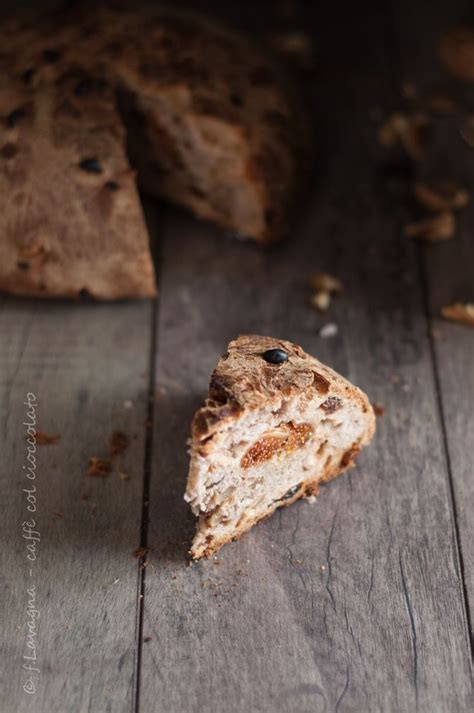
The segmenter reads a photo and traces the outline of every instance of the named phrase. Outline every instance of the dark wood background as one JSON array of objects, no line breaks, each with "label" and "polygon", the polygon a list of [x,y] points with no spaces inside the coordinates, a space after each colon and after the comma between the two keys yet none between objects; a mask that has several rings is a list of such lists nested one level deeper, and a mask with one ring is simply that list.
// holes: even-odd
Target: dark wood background
[{"label": "dark wood background", "polygon": [[[474,598],[474,485],[472,459],[474,444],[474,330],[439,319],[440,306],[459,299],[474,301],[474,205],[459,214],[455,241],[423,246],[404,237],[404,226],[417,217],[410,196],[410,180],[434,172],[474,189],[474,155],[459,135],[463,118],[474,111],[474,90],[445,74],[437,56],[438,37],[450,24],[467,20],[469,1],[388,3],[214,3],[214,11],[259,34],[295,30],[313,35],[316,63],[306,82],[312,97],[317,148],[314,182],[290,241],[267,252],[235,240],[181,212],[145,201],[158,266],[160,297],[156,302],[106,304],[53,302],[0,298],[0,327],[2,535],[2,713],[217,712],[348,713],[466,713],[473,710],[471,641]],[[303,502],[277,514],[209,561],[188,565],[185,557],[195,522],[182,498],[187,472],[186,440],[192,414],[205,395],[209,373],[230,338],[245,331],[291,338],[358,384],[386,409],[373,444],[359,459],[357,468],[323,488],[315,506]],[[58,444],[38,447],[37,517],[41,540],[34,570],[39,614],[37,639],[39,673],[35,695],[23,693],[28,571],[20,524],[25,520],[23,463],[25,455],[25,393],[37,395],[38,430],[61,435]],[[431,114],[431,135],[424,158],[416,164],[388,153],[376,139],[381,121],[394,110],[409,110],[440,90],[456,98],[457,112]],[[308,277],[320,269],[340,276],[345,291],[324,316],[308,307]],[[131,444],[107,479],[85,477],[90,456],[107,456],[107,444],[115,428],[130,434]],[[322,340],[318,330],[330,320],[340,327],[337,337]],[[409,85],[415,85],[418,99],[406,99]],[[137,559],[134,552],[139,546],[150,551]]]}]

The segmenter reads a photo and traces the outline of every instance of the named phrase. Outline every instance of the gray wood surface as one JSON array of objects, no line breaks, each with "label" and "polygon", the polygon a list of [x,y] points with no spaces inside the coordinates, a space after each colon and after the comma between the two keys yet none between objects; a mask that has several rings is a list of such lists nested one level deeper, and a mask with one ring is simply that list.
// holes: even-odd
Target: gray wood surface
[{"label": "gray wood surface", "polygon": [[[102,305],[4,299],[0,302],[1,453],[2,515],[0,522],[2,543],[2,652],[1,713],[46,712],[70,713],[127,711],[133,708],[137,645],[136,630],[138,563],[132,551],[139,546],[151,311],[150,303]],[[57,444],[36,446],[37,479],[28,483],[22,469],[26,459],[25,420],[28,410],[24,403],[28,391],[36,395],[37,430],[62,436]],[[120,480],[115,470],[106,478],[85,477],[90,456],[107,457],[108,439],[115,428],[130,435],[130,447],[116,462],[116,469],[130,475],[130,481]],[[22,691],[28,674],[22,667],[27,649],[28,587],[36,585],[35,607],[40,611],[36,637],[39,674],[33,676],[37,692],[29,696]],[[28,563],[21,524],[35,516],[41,538],[36,561]],[[37,513],[27,513],[23,488],[32,483],[37,487]],[[123,407],[126,400],[133,404],[131,408]]]},{"label": "gray wood surface", "polygon": [[[474,150],[463,141],[460,131],[461,124],[474,106],[474,86],[453,80],[438,60],[438,45],[441,34],[447,28],[467,20],[472,12],[472,4],[468,2],[434,4],[429,13],[423,12],[423,8],[412,3],[398,4],[392,13],[399,40],[402,75],[415,85],[419,101],[436,93],[449,97],[455,101],[457,108],[454,112],[433,114],[430,140],[424,158],[415,168],[420,181],[427,177],[451,181],[470,190],[470,205],[456,215],[457,225],[455,240],[435,246],[429,245],[420,250],[429,313],[430,333],[437,375],[438,396],[443,419],[444,438],[452,482],[453,517],[460,541],[461,563],[471,624],[474,619],[474,522],[470,515],[474,508],[474,472],[471,446],[474,430],[474,330],[464,326],[449,323],[439,317],[442,306],[458,301],[474,301]],[[416,28],[422,26],[424,41],[420,43]]]},{"label": "gray wood surface", "polygon": [[[413,713],[469,713],[474,709],[468,617],[474,598],[472,439],[474,331],[438,320],[439,306],[458,298],[473,299],[473,207],[462,213],[457,241],[423,250],[403,236],[403,225],[414,217],[407,199],[406,164],[393,164],[376,141],[380,116],[399,107],[402,78],[427,87],[436,85],[435,39],[441,28],[462,17],[468,3],[458,0],[443,7],[429,3],[342,7],[316,4],[292,15],[286,2],[271,9],[282,29],[314,31],[318,69],[312,78],[317,147],[317,171],[311,194],[290,242],[265,252],[168,208],[163,228],[156,230],[151,209],[152,234],[159,233],[160,305],[155,329],[156,305],[147,302],[109,305],[0,299],[0,479],[2,486],[2,651],[0,713],[192,713],[202,709],[230,713]],[[373,445],[362,454],[355,469],[323,488],[316,504],[301,503],[277,514],[209,561],[189,565],[185,558],[195,522],[182,498],[187,471],[186,441],[192,414],[205,395],[210,371],[229,340],[242,332],[259,332],[292,339],[365,389],[373,400],[386,406]],[[25,520],[25,396],[32,391],[37,397],[38,430],[62,436],[57,444],[37,447],[39,556],[29,571],[21,525]],[[457,139],[456,117],[437,120],[430,154],[415,171],[430,172],[430,161],[461,173],[466,184],[474,186],[473,163]],[[35,696],[23,693],[28,595],[31,577],[37,586],[39,674]],[[308,277],[315,270],[326,270],[342,278],[345,292],[322,317],[308,307]],[[107,456],[108,439],[116,428],[130,435],[130,445],[106,479],[85,477],[90,456]],[[245,25],[263,27],[269,4],[211,5]],[[339,326],[338,337],[321,339],[319,329],[330,320]],[[472,102],[465,89],[446,77],[448,85]],[[138,546],[151,548],[146,557],[133,557]]]},{"label": "gray wood surface", "polygon": [[[203,708],[231,711],[470,711],[472,707],[469,646],[455,529],[451,511],[450,487],[416,247],[401,235],[399,210],[394,209],[393,180],[385,174],[370,117],[374,101],[383,106],[395,101],[390,78],[393,68],[382,10],[370,20],[353,18],[343,28],[334,14],[316,39],[327,75],[318,78],[319,119],[326,131],[319,179],[303,224],[289,243],[265,255],[250,246],[229,242],[209,229],[175,214],[165,228],[157,348],[157,391],[150,505],[150,558],[146,573],[144,635],[151,638],[143,645],[140,699],[143,710],[196,711]],[[194,526],[182,498],[188,462],[184,450],[191,414],[204,395],[209,371],[230,337],[247,330],[292,338],[354,380],[387,407],[374,445],[361,457],[356,470],[324,488],[315,506],[301,503],[255,528],[248,536],[219,553],[217,560],[186,566],[183,559]],[[308,309],[305,285],[312,270],[323,268],[342,277],[346,292],[328,315],[321,319]],[[331,319],[337,323],[341,334],[331,341],[318,338],[318,327]],[[334,57],[335,27],[339,44]]]}]

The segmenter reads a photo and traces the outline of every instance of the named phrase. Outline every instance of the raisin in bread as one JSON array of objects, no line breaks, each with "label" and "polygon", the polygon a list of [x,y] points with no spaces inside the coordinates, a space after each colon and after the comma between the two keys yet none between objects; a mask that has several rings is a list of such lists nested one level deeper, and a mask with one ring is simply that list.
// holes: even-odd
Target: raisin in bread
[{"label": "raisin in bread", "polygon": [[19,14],[1,23],[0,71],[4,80],[0,89],[0,249],[5,257],[0,263],[0,288],[21,294],[72,295],[83,289],[100,298],[144,296],[154,293],[153,271],[134,173],[142,190],[190,209],[194,214],[263,243],[276,239],[287,231],[289,214],[304,178],[309,141],[305,116],[279,64],[244,37],[192,13],[147,6],[131,9],[91,5],[85,8],[73,6],[69,11]]},{"label": "raisin in bread", "polygon": [[320,483],[330,480],[351,466],[361,447],[369,442],[375,431],[374,412],[365,394],[335,372],[304,352],[302,348],[289,342],[261,336],[241,336],[229,344],[228,350],[221,358],[212,376],[207,402],[194,416],[190,446],[191,461],[185,498],[199,519],[191,553],[195,559],[213,554],[224,544],[246,532],[261,519],[270,515],[279,507],[288,505],[300,498],[313,496],[318,492]]}]

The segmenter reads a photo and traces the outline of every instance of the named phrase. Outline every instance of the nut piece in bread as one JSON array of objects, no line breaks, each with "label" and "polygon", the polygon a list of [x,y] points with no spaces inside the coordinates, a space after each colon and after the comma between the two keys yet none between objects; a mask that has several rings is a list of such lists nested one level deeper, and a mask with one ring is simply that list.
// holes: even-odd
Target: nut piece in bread
[{"label": "nut piece in bread", "polygon": [[231,342],[212,375],[206,404],[194,415],[190,445],[191,459],[185,498],[199,519],[190,555],[196,559],[212,555],[224,544],[240,536],[260,520],[270,515],[279,507],[288,505],[300,498],[317,495],[320,483],[330,480],[351,466],[360,449],[370,441],[375,431],[375,416],[367,395],[291,342],[262,336],[244,335]]}]

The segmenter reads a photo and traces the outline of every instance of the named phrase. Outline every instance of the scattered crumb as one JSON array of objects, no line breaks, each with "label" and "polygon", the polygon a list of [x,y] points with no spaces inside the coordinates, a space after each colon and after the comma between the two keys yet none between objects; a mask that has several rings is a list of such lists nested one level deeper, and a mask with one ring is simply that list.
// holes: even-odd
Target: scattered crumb
[{"label": "scattered crumb", "polygon": [[321,291],[322,292],[317,292],[312,295],[310,302],[313,307],[320,311],[325,311],[329,308],[331,301],[331,296],[329,292]]},{"label": "scattered crumb", "polygon": [[395,384],[399,383],[401,381],[401,377],[399,374],[395,373],[394,373],[390,376],[390,380]]},{"label": "scattered crumb", "polygon": [[125,481],[126,481],[130,480],[130,476],[127,473],[123,472],[118,472],[118,476],[120,480]]},{"label": "scattered crumb", "polygon": [[133,552],[133,556],[137,558],[141,558],[146,556],[149,552],[149,548],[143,547],[138,547],[140,548],[136,548]]},{"label": "scattered crumb", "polygon": [[58,434],[49,434],[38,430],[35,434],[35,441],[36,445],[47,445],[56,444],[62,437]]},{"label": "scattered crumb", "polygon": [[125,400],[123,403],[123,408],[129,410],[127,409],[131,409],[133,406],[133,402],[130,400]]},{"label": "scattered crumb", "polygon": [[60,511],[55,511],[54,510],[53,515],[59,518],[64,518],[64,512]]},{"label": "scattered crumb", "polygon": [[295,562],[297,564],[302,564],[303,562],[304,561],[300,559],[296,559]]},{"label": "scattered crumb", "polygon": [[343,287],[342,282],[336,277],[328,273],[314,273],[310,279],[310,285],[317,293],[322,291],[330,293],[338,293],[342,291]]},{"label": "scattered crumb", "polygon": [[436,215],[432,218],[425,219],[409,224],[405,229],[405,234],[409,237],[429,242],[439,242],[451,240],[454,236],[456,222],[453,213],[449,211],[445,211]]},{"label": "scattered crumb", "polygon": [[315,291],[311,298],[311,305],[319,311],[326,311],[329,307],[331,302],[331,298],[333,294],[342,292],[342,282],[337,278],[327,273],[315,273],[310,279],[310,284],[313,290]]},{"label": "scattered crumb", "polygon": [[114,585],[120,582],[120,580],[121,579],[117,578],[111,583]]},{"label": "scattered crumb", "polygon": [[150,642],[152,639],[152,637],[150,636],[145,636],[143,640],[146,643]]},{"label": "scattered crumb", "polygon": [[441,312],[442,317],[447,320],[465,324],[470,326],[474,326],[474,303],[457,303],[442,307]]},{"label": "scattered crumb", "polygon": [[427,128],[430,123],[429,118],[423,114],[408,114],[397,112],[390,115],[384,122],[379,130],[379,141],[385,148],[390,148],[400,144],[408,155],[415,160],[419,160],[422,154],[422,150],[425,142]]},{"label": "scattered crumb", "polygon": [[214,565],[219,566],[221,565],[221,561],[219,560],[214,560],[213,563]]},{"label": "scattered crumb", "polygon": [[86,476],[91,477],[108,477],[112,469],[112,465],[110,460],[101,458],[99,457],[93,456],[90,458],[88,470],[86,472]]},{"label": "scattered crumb", "polygon": [[470,148],[474,148],[474,114],[466,119],[461,127],[460,132],[462,137],[465,142]]},{"label": "scattered crumb", "polygon": [[378,403],[372,403],[372,407],[376,416],[379,417],[383,416],[385,413],[385,408],[382,404]]},{"label": "scattered crumb", "polygon": [[469,193],[464,189],[450,182],[442,182],[436,185],[429,185],[425,183],[417,182],[414,188],[414,194],[417,201],[426,208],[435,212],[442,211],[456,210],[465,207],[469,202]]},{"label": "scattered crumb", "polygon": [[323,563],[320,567],[320,571],[323,572],[326,570],[326,565],[324,564]]},{"label": "scattered crumb", "polygon": [[320,337],[325,338],[331,338],[338,335],[339,329],[336,323],[328,323],[321,328],[319,333]]},{"label": "scattered crumb", "polygon": [[115,430],[112,434],[110,438],[109,445],[109,452],[111,456],[113,456],[125,452],[129,446],[130,440],[127,434],[119,430]]},{"label": "scattered crumb", "polygon": [[316,495],[312,494],[313,495],[306,496],[306,502],[312,505],[312,504],[316,503],[317,499]]}]

